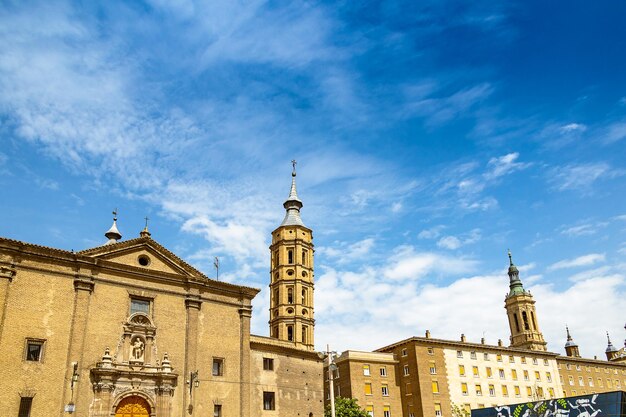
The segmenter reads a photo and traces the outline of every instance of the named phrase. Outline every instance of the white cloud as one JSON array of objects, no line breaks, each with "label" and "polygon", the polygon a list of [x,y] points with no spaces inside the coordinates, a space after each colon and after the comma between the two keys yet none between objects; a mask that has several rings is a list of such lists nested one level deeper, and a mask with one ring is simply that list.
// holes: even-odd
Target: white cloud
[{"label": "white cloud", "polygon": [[571,123],[566,125],[561,126],[559,130],[563,133],[576,132],[583,132],[587,130],[587,127],[583,124],[575,123]]},{"label": "white cloud", "polygon": [[384,277],[394,280],[419,280],[428,275],[435,276],[442,275],[451,275],[465,273],[474,270],[477,264],[474,260],[448,256],[430,252],[415,252],[414,248],[409,246],[395,248],[395,255],[391,257],[389,265],[385,268]]},{"label": "white cloud", "polygon": [[[509,329],[502,300],[508,289],[508,278],[504,270],[492,274],[463,278],[444,285],[424,284],[414,281],[383,281],[377,270],[367,269],[357,273],[328,269],[321,273],[316,286],[316,339],[319,347],[329,343],[336,350],[355,349],[372,350],[414,336],[422,336],[428,328],[434,338],[458,340],[463,332],[471,342],[478,342],[484,335],[488,344],[495,345],[500,338],[508,346]],[[525,287],[531,291],[536,302],[537,317],[550,351],[562,353],[565,340],[565,318],[582,353],[588,357],[603,354],[606,343],[604,329],[614,329],[618,332],[623,324],[614,312],[619,311],[626,295],[626,280],[624,276],[600,271],[565,287],[548,284],[541,278],[522,277]],[[602,323],[602,328],[598,328],[597,323]]]},{"label": "white cloud", "polygon": [[438,225],[428,229],[422,230],[418,235],[419,240],[420,239],[434,239],[440,236],[442,231],[446,226],[442,225]]},{"label": "white cloud", "polygon": [[554,184],[556,188],[562,191],[568,190],[577,191],[588,192],[596,181],[603,179],[608,179],[623,175],[623,172],[613,169],[609,164],[602,162],[594,163],[574,165],[569,165],[556,168],[551,171],[551,176],[550,181]]},{"label": "white cloud", "polygon": [[584,266],[589,266],[599,262],[605,262],[605,254],[593,253],[574,258],[562,260],[555,263],[551,265],[547,268],[548,271],[552,271],[562,269],[574,268]]},{"label": "white cloud", "polygon": [[574,237],[581,236],[587,236],[595,234],[602,228],[606,227],[609,224],[605,222],[599,222],[595,223],[585,223],[574,226],[566,227],[561,230],[561,234]]},{"label": "white cloud", "polygon": [[605,132],[604,137],[605,142],[609,143],[613,143],[621,140],[626,138],[626,122],[617,122],[612,124],[607,127]]},{"label": "white cloud", "polygon": [[457,237],[453,236],[444,236],[446,237],[442,237],[437,243],[437,246],[443,248],[453,250],[457,249],[462,246],[462,243]]},{"label": "white cloud", "polygon": [[514,172],[528,168],[532,164],[526,163],[516,162],[520,153],[514,152],[495,158],[491,158],[488,163],[488,168],[491,169],[483,174],[484,178],[488,180],[494,180],[502,176],[510,174]]},{"label": "white cloud", "polygon": [[336,242],[336,245],[332,247],[318,247],[317,249],[318,253],[334,260],[339,264],[350,262],[356,260],[363,260],[363,257],[370,253],[371,249],[375,246],[375,240],[372,238],[367,238],[349,245],[345,242]]},{"label": "white cloud", "polygon": [[447,236],[443,237],[437,242],[437,246],[443,248],[453,250],[457,249],[463,246],[477,242],[481,238],[480,229],[474,229],[469,232],[458,237],[456,236]]}]

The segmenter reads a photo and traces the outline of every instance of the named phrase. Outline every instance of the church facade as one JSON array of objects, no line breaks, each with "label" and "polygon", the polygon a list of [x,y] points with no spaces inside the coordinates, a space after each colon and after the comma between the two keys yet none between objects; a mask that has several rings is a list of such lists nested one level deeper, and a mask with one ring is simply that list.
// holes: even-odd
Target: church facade
[{"label": "church facade", "polygon": [[286,214],[282,224],[272,233],[270,337],[251,335],[252,300],[260,290],[211,279],[153,240],[146,226],[138,238],[123,241],[115,223],[106,234],[109,240],[105,245],[75,253],[0,237],[0,401],[7,416],[156,417],[207,416],[323,416],[323,361],[313,348],[313,254],[312,231],[303,224],[299,214],[302,204],[296,193],[294,169],[290,194],[285,204]]}]

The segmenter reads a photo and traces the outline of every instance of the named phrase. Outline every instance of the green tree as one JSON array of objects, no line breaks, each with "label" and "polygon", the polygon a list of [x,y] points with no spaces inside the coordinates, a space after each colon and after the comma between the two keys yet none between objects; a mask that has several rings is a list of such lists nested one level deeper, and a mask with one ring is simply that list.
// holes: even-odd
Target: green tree
[{"label": "green tree", "polygon": [[462,407],[456,404],[452,403],[451,406],[452,416],[455,417],[471,417],[471,412],[469,411],[464,407]]},{"label": "green tree", "polygon": [[[369,417],[366,411],[360,408],[358,404],[356,399],[340,397],[335,397],[335,405],[336,417]],[[328,405],[324,413],[325,417],[331,417],[331,412],[330,405]]]}]

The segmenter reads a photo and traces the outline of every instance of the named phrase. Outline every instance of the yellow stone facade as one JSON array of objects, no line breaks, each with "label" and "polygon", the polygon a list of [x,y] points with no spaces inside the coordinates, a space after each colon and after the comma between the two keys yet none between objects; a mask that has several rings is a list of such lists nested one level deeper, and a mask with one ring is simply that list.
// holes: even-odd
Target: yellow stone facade
[{"label": "yellow stone facade", "polygon": [[[7,416],[17,416],[21,410],[29,409],[31,417],[46,416],[112,417],[118,416],[182,417],[187,416],[323,416],[323,361],[312,349],[314,326],[310,327],[309,343],[290,343],[250,334],[251,302],[260,290],[210,279],[155,241],[145,229],[137,239],[117,241],[117,229],[114,224],[108,244],[76,253],[0,238],[0,401]],[[312,259],[297,269],[309,272],[310,298],[310,319],[312,324],[313,302],[312,286],[313,266]],[[273,369],[267,369],[268,358],[273,361]]]}]

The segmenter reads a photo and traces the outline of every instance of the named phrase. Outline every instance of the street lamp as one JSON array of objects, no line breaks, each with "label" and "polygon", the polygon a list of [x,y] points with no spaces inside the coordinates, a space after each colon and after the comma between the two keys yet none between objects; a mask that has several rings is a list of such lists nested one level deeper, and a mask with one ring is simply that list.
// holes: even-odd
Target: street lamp
[{"label": "street lamp", "polygon": [[336,352],[331,352],[327,344],[327,350],[326,354],[328,359],[328,371],[329,385],[330,397],[331,413],[331,417],[336,417],[335,407],[334,386],[334,373],[337,369],[337,365],[335,364],[334,359]]}]

